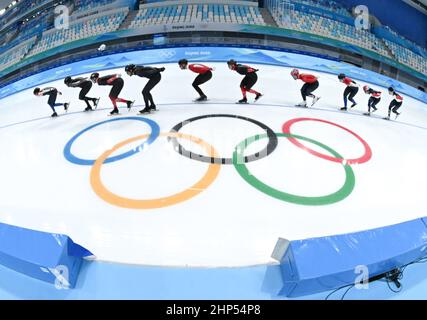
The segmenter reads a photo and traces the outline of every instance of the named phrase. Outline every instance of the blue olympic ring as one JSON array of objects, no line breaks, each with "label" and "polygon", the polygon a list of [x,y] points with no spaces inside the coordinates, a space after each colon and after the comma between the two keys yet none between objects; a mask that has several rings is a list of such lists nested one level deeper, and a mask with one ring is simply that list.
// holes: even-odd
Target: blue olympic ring
[{"label": "blue olympic ring", "polygon": [[81,135],[90,130],[94,128],[103,124],[116,121],[129,120],[135,120],[144,122],[148,124],[151,129],[151,133],[147,140],[138,147],[132,150],[130,150],[122,154],[106,159],[103,163],[109,163],[121,160],[131,156],[141,151],[147,145],[151,144],[159,137],[160,131],[160,127],[156,122],[149,119],[137,117],[123,117],[125,118],[120,118],[103,121],[90,126],[83,130],[78,133],[71,138],[64,148],[63,154],[68,161],[74,164],[81,165],[85,165],[90,166],[94,164],[96,160],[92,160],[82,159],[77,157],[71,153],[71,148],[73,144]]}]

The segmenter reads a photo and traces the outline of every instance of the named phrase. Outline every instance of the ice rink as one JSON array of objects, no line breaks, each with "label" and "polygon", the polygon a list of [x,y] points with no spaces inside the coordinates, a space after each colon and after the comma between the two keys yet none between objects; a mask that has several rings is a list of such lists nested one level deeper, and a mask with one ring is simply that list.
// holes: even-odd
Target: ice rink
[{"label": "ice rink", "polygon": [[[152,92],[159,111],[145,116],[136,115],[143,105],[141,91],[147,79],[126,76],[123,69],[100,72],[101,76],[121,72],[126,83],[120,97],[137,101],[130,112],[122,105],[121,116],[107,116],[112,108],[108,97],[109,87],[94,86],[89,96],[102,98],[98,110],[89,113],[83,112],[84,102],[78,100],[79,89],[66,88],[61,80],[41,87],[54,86],[64,93],[57,101],[72,102],[68,114],[58,107],[59,118],[52,119],[47,97],[35,98],[30,89],[0,101],[0,222],[55,233],[64,233],[95,254],[98,260],[142,265],[216,267],[221,266],[244,266],[271,263],[270,255],[279,236],[291,240],[354,232],[398,223],[425,216],[427,207],[427,105],[405,95],[398,121],[384,121],[391,98],[386,89],[371,85],[384,93],[378,111],[371,117],[366,116],[368,97],[361,88],[355,99],[360,104],[348,112],[339,111],[345,86],[334,75],[312,72],[320,77],[320,86],[316,93],[322,97],[312,109],[292,107],[301,101],[299,90],[303,82],[291,79],[289,68],[257,65],[259,80],[255,87],[265,96],[253,105],[253,95],[249,95],[250,105],[235,104],[241,97],[239,86],[242,76],[230,71],[225,63],[209,63],[216,68],[212,80],[201,87],[211,100],[200,105],[191,101],[198,96],[191,85],[196,74],[189,71],[181,71],[176,64],[167,64],[160,83]],[[210,161],[211,157],[224,158],[222,162]],[[173,143],[174,136],[182,148]],[[280,135],[288,128],[291,133]],[[170,131],[179,127],[178,133]]]}]

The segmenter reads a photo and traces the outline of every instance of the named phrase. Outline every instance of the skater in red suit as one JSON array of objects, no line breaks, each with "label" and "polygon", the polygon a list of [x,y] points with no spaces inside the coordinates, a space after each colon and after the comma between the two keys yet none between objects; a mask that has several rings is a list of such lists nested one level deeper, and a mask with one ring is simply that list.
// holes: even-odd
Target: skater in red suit
[{"label": "skater in red suit", "polygon": [[321,98],[311,93],[314,92],[319,86],[319,82],[317,77],[311,74],[306,74],[300,73],[298,69],[293,69],[291,73],[291,75],[294,79],[295,80],[301,80],[305,83],[301,89],[301,93],[303,100],[303,102],[295,106],[302,107],[307,107],[307,103],[306,98],[309,97],[313,98],[313,100],[311,106],[315,106],[313,105]]},{"label": "skater in red suit", "polygon": [[110,75],[102,77],[100,77],[99,73],[93,73],[90,78],[93,83],[96,83],[101,86],[112,86],[109,96],[112,102],[114,108],[109,115],[114,115],[119,114],[119,110],[117,106],[117,102],[127,103],[127,108],[130,110],[134,102],[126,99],[119,98],[119,95],[122,90],[124,86],[124,81],[119,74]]},{"label": "skater in red suit", "polygon": [[195,79],[192,85],[199,95],[199,97],[194,101],[199,102],[207,101],[207,97],[204,92],[200,89],[200,85],[205,83],[211,79],[212,78],[212,74],[213,68],[207,66],[202,64],[188,64],[188,60],[184,59],[181,59],[178,63],[180,68],[183,70],[189,69],[193,72],[198,74],[198,75]]},{"label": "skater in red suit", "polygon": [[355,81],[348,77],[344,74],[339,74],[338,77],[339,81],[343,83],[347,86],[344,92],[344,107],[340,109],[346,112],[347,108],[348,100],[352,103],[351,108],[354,108],[357,104],[354,99],[359,90],[359,86],[358,85]]},{"label": "skater in red suit", "polygon": [[389,120],[390,118],[391,112],[393,112],[396,116],[395,120],[400,114],[400,113],[396,111],[402,106],[403,102],[403,97],[399,94],[397,93],[393,87],[389,87],[388,91],[390,95],[392,95],[394,98],[391,102],[389,106],[388,117],[385,119]]},{"label": "skater in red suit", "polygon": [[256,72],[260,71],[249,66],[238,64],[235,60],[231,59],[227,63],[230,70],[235,71],[241,75],[245,76],[242,81],[240,85],[241,90],[243,95],[242,99],[237,102],[240,103],[247,103],[247,92],[251,93],[256,95],[255,102],[259,100],[263,95],[260,93],[252,89],[252,88],[256,83],[258,79]]},{"label": "skater in red suit", "polygon": [[377,109],[376,105],[381,101],[381,97],[382,93],[379,91],[374,90],[368,86],[364,85],[363,89],[365,93],[370,95],[370,98],[368,102],[368,113],[365,115],[369,115],[374,112],[378,110]]}]

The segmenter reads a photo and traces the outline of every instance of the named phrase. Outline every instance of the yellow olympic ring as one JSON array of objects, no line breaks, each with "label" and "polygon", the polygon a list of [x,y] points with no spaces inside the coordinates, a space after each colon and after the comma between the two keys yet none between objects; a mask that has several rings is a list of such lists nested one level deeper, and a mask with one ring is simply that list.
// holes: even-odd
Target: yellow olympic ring
[{"label": "yellow olympic ring", "polygon": [[[119,207],[131,209],[152,209],[170,206],[188,200],[197,195],[211,185],[218,175],[221,167],[219,164],[210,164],[206,173],[199,181],[189,188],[179,193],[166,197],[156,199],[142,200],[131,199],[119,196],[108,190],[101,181],[101,169],[102,165],[107,158],[117,150],[122,147],[135,141],[147,138],[150,134],[144,134],[126,140],[115,145],[112,149],[105,152],[97,159],[91,169],[90,180],[91,185],[96,194],[106,202]],[[186,139],[196,143],[205,148],[211,157],[218,157],[217,151],[210,145],[201,139],[193,136],[180,133],[161,133],[160,136],[167,137],[176,137]]]}]

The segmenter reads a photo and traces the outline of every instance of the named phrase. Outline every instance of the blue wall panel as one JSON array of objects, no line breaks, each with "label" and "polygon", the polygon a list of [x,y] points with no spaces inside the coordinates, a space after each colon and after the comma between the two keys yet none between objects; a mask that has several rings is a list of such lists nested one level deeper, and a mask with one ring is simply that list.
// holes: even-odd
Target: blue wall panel
[{"label": "blue wall panel", "polygon": [[427,227],[424,219],[422,218],[395,225],[355,233],[317,238],[303,240],[291,241],[281,257],[276,257],[281,263],[283,282],[282,294],[289,297],[296,297],[339,288],[345,285],[355,284],[358,275],[356,267],[364,266],[368,272],[366,279],[385,273],[408,264],[417,259],[425,256],[427,252]]}]

